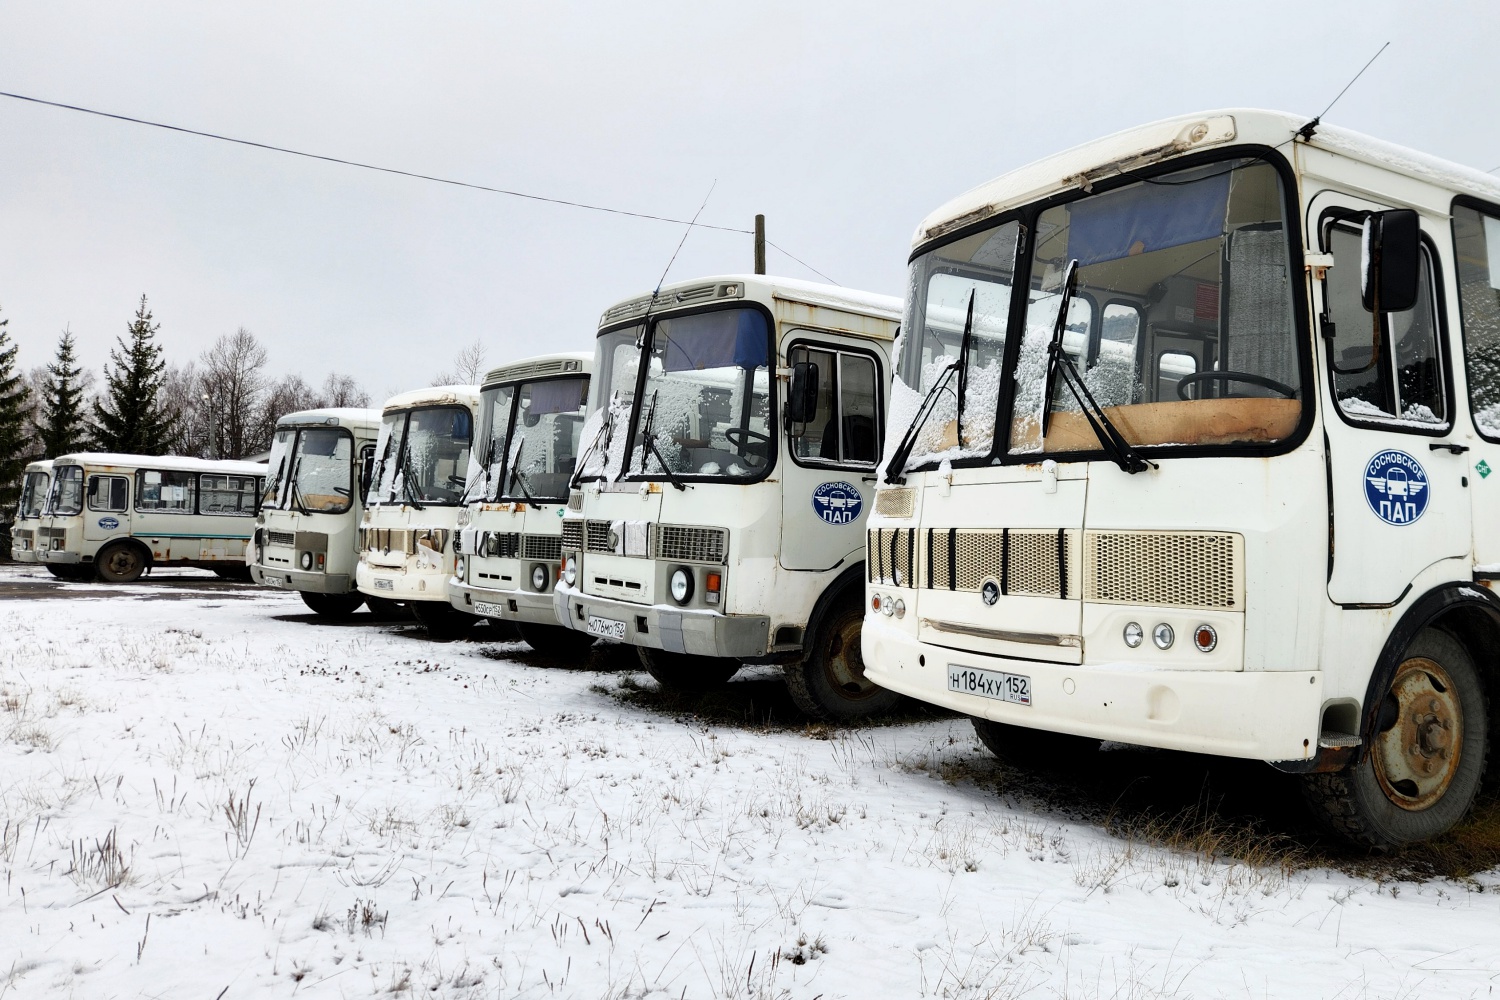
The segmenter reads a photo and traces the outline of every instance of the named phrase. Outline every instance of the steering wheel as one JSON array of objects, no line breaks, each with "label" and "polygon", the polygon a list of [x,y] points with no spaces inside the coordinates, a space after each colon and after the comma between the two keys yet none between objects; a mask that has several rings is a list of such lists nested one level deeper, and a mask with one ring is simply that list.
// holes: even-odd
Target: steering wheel
[{"label": "steering wheel", "polygon": [[769,434],[737,426],[726,427],[723,432],[726,439],[737,448],[742,450],[748,447],[749,443],[753,441],[762,444],[769,444],[771,439]]},{"label": "steering wheel", "polygon": [[1266,388],[1287,398],[1296,398],[1297,389],[1259,374],[1226,370],[1224,371],[1208,371],[1186,374],[1178,380],[1176,391],[1180,400],[1188,401],[1187,387],[1198,382],[1209,381],[1235,381],[1244,382]]}]

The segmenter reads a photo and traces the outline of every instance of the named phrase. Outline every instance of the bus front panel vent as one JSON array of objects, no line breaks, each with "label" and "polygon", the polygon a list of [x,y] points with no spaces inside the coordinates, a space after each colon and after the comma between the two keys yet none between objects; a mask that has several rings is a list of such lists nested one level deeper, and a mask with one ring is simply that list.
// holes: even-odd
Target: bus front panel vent
[{"label": "bus front panel vent", "polygon": [[914,514],[916,490],[911,488],[895,488],[876,491],[874,509],[876,514],[881,516],[902,519],[909,518]]},{"label": "bus front panel vent", "polygon": [[1243,610],[1243,539],[1239,534],[1218,532],[1090,531],[1085,536],[1086,560],[1085,600],[1089,602],[1231,610]]},{"label": "bus front panel vent", "polygon": [[524,537],[524,558],[529,559],[557,562],[561,558],[562,542],[561,536],[549,535],[529,534]]},{"label": "bus front panel vent", "polygon": [[656,558],[660,560],[708,563],[724,563],[727,551],[727,532],[719,528],[662,524],[655,530]]},{"label": "bus front panel vent", "polygon": [[561,543],[562,547],[571,551],[577,551],[583,549],[584,523],[583,519],[563,519],[561,533]]}]

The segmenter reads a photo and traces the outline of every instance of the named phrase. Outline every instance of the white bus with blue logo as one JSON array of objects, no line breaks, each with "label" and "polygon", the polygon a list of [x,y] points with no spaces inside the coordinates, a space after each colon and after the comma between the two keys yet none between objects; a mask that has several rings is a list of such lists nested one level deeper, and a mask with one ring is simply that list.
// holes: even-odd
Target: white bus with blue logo
[{"label": "white bus with blue logo", "polygon": [[1315,813],[1340,835],[1378,850],[1432,837],[1460,823],[1476,799],[1494,734],[1488,693],[1500,687],[1500,375],[1500,178],[1301,117],[1237,109],[1180,117],[1128,130],[1031,164],[958,197],[920,223],[910,257],[909,292],[880,484],[869,525],[865,666],[878,684],[972,716],[980,740],[1001,756],[1097,750],[1100,740],[1261,760],[1298,775]]},{"label": "white bus with blue logo", "polygon": [[899,319],[899,299],[777,277],[733,275],[678,283],[610,307],[602,316],[596,347],[589,417],[582,431],[582,451],[562,529],[563,578],[555,590],[557,620],[580,634],[634,644],[646,669],[664,686],[697,691],[726,683],[742,664],[780,664],[797,705],[817,718],[842,719],[888,710],[897,697],[866,679],[860,654],[864,535],[884,420],[891,347]]},{"label": "white bus with blue logo", "polygon": [[230,579],[249,579],[244,553],[252,537],[267,465],[242,461],[103,453],[75,453],[54,458],[51,485],[36,531],[39,561],[66,577],[94,578],[111,583],[130,583],[157,567],[198,567]]}]

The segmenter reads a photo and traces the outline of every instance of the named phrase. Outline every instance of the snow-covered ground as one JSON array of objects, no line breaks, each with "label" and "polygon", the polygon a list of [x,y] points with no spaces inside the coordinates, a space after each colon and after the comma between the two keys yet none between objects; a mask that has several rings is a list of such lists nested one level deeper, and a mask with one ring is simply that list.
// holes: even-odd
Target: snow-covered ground
[{"label": "snow-covered ground", "polygon": [[633,671],[548,667],[519,644],[430,644],[402,625],[316,623],[294,595],[225,586],[207,576],[145,582],[101,598],[95,585],[69,585],[66,597],[38,593],[44,573],[0,567],[0,996],[234,998],[258,996],[597,997],[1490,997],[1500,976],[1500,877],[1385,885],[1319,869],[1288,873],[1123,842],[1098,827],[952,777],[990,764],[961,718],[832,731],[715,725],[637,705],[620,694],[652,683]]}]

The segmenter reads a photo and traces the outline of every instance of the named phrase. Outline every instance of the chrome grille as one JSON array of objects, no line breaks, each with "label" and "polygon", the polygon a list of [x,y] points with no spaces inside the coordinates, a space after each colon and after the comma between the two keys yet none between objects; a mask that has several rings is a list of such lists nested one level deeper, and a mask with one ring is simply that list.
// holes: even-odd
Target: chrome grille
[{"label": "chrome grille", "polygon": [[1078,584],[1070,578],[1073,533],[1052,529],[928,529],[926,559],[929,570],[926,583],[929,588],[978,592],[987,580],[996,580],[1002,594],[1067,598],[1078,594]]},{"label": "chrome grille", "polygon": [[583,549],[584,521],[580,519],[564,519],[562,523],[561,536],[561,544],[563,548],[572,551],[577,551]]},{"label": "chrome grille", "polygon": [[877,515],[895,518],[910,518],[914,512],[916,491],[911,488],[879,489],[875,495],[874,510]]},{"label": "chrome grille", "polygon": [[1085,600],[1096,602],[1225,609],[1242,609],[1240,578],[1243,562],[1241,537],[1230,532],[1088,532],[1085,537],[1086,584]]},{"label": "chrome grille", "polygon": [[674,525],[657,525],[655,532],[655,557],[662,560],[710,563],[724,563],[727,547],[727,533],[724,529]]},{"label": "chrome grille", "polygon": [[527,534],[524,538],[524,558],[529,559],[551,561],[555,562],[561,559],[562,540],[560,536]]},{"label": "chrome grille", "polygon": [[268,529],[266,533],[267,543],[271,545],[275,545],[291,547],[295,545],[295,534],[290,532]]},{"label": "chrome grille", "polygon": [[610,522],[603,520],[589,520],[586,525],[587,552],[613,553],[609,542]]},{"label": "chrome grille", "polygon": [[874,529],[867,532],[867,578],[869,582],[887,583],[897,586],[913,587],[919,585],[912,569],[917,560],[916,546],[918,534],[916,529]]}]

